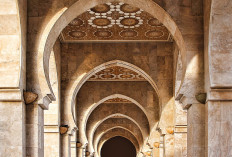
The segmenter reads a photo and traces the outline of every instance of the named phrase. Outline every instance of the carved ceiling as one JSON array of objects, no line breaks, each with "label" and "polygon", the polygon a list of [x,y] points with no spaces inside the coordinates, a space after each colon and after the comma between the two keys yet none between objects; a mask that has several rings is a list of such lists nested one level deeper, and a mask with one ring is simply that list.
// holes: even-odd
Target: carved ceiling
[{"label": "carved ceiling", "polygon": [[96,73],[91,77],[90,77],[88,81],[147,81],[144,77],[137,73],[129,69],[123,67],[115,66],[113,67],[107,68],[101,71]]},{"label": "carved ceiling", "polygon": [[133,7],[127,4],[115,2],[109,3],[99,5],[86,11],[86,12],[79,16],[70,23],[61,33],[60,38],[62,42],[71,42],[92,41],[100,41],[123,40],[129,41],[138,40],[166,41],[172,41],[171,36],[167,29],[155,18],[154,18],[149,14],[138,8]]},{"label": "carved ceiling", "polygon": [[109,99],[104,102],[105,103],[132,103],[132,102],[126,99],[120,98],[112,98],[114,99]]}]

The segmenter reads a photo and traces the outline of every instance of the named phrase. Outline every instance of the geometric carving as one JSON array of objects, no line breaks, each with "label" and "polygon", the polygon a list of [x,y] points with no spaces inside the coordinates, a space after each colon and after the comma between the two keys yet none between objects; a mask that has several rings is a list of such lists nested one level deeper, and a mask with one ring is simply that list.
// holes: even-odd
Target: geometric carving
[{"label": "geometric carving", "polygon": [[86,36],[86,33],[81,31],[72,31],[68,33],[70,34],[69,35],[72,37],[78,38],[82,38],[82,37]]},{"label": "geometric carving", "polygon": [[105,40],[109,41],[116,40],[124,40],[128,41],[133,40],[141,40],[164,41],[170,41],[172,42],[170,34],[166,27],[155,18],[148,13],[144,12],[142,9],[128,5],[128,4],[116,2],[108,3],[98,5],[88,10],[82,14],[72,21],[71,21],[69,25],[65,27],[61,33],[60,40],[63,42],[69,42],[90,41]]},{"label": "geometric carving", "polygon": [[96,73],[92,76],[90,77],[88,81],[147,81],[144,77],[133,71],[129,69],[123,67],[115,66],[113,67],[107,68],[101,71]]},{"label": "geometric carving", "polygon": [[146,37],[151,38],[159,38],[163,36],[165,34],[161,31],[157,30],[151,30],[147,32],[146,31],[146,35],[145,33]]},{"label": "geometric carving", "polygon": [[157,19],[153,18],[149,20],[148,19],[148,24],[151,26],[157,27],[158,26],[162,26],[162,22],[161,24]]},{"label": "geometric carving", "polygon": [[126,99],[120,98],[111,98],[113,99],[109,99],[104,102],[105,103],[132,103],[132,102]]}]

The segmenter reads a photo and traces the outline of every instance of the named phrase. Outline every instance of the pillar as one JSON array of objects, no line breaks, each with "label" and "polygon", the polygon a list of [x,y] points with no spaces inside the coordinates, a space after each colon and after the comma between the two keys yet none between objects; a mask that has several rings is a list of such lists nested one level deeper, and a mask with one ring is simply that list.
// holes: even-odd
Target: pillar
[{"label": "pillar", "polygon": [[187,156],[190,157],[204,157],[205,153],[205,104],[201,104],[199,103],[197,104],[193,104],[188,108],[187,119],[187,123],[188,127],[187,132]]},{"label": "pillar", "polygon": [[178,101],[176,101],[175,104],[175,112],[174,133],[174,157],[187,157],[187,110],[183,109],[183,108],[182,104]]},{"label": "pillar", "polygon": [[159,153],[160,157],[164,157],[164,136],[166,135],[162,134],[160,137],[159,151]]},{"label": "pillar", "polygon": [[187,125],[176,125],[174,131],[174,157],[187,157]]},{"label": "pillar", "polygon": [[167,132],[164,137],[164,151],[165,149],[164,153],[164,156],[167,157],[173,157],[174,155],[174,137],[173,133],[174,133],[173,127],[169,127],[171,128],[166,128],[166,132]]},{"label": "pillar", "polygon": [[208,94],[208,99],[205,107],[206,111],[206,157],[227,157],[232,156],[232,150],[231,152],[232,144],[232,131],[231,133],[232,125],[232,90],[230,89],[211,89],[211,90]]},{"label": "pillar", "polygon": [[64,133],[66,134],[62,134],[61,137],[61,156],[64,157],[70,157],[70,143],[71,145],[70,141],[70,137],[68,133]]},{"label": "pillar", "polygon": [[71,151],[71,157],[77,157],[77,146],[76,133],[72,134],[74,135],[70,135],[71,142],[70,140],[71,144],[71,149],[70,147]]},{"label": "pillar", "polygon": [[44,112],[43,108],[40,107],[42,106],[35,104],[30,104],[26,106],[26,111],[27,115],[26,120],[26,140],[26,156],[31,157],[43,157],[44,155]]},{"label": "pillar", "polygon": [[60,139],[59,126],[57,125],[45,125],[44,128],[44,140],[45,138],[44,145],[44,151],[45,157],[59,157],[60,155]]}]

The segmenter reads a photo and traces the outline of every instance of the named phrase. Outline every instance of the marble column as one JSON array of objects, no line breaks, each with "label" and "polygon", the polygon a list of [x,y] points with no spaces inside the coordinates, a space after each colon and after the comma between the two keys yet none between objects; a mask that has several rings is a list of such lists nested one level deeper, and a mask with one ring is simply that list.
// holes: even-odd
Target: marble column
[{"label": "marble column", "polygon": [[71,144],[70,141],[71,140],[69,135],[70,134],[66,133],[62,135],[61,136],[61,156],[64,157],[70,157],[71,156],[70,147]]},{"label": "marble column", "polygon": [[231,133],[232,125],[232,90],[230,89],[212,89],[208,94],[208,99],[206,105],[206,153],[206,157],[228,157],[232,156],[232,131]]},{"label": "marble column", "polygon": [[182,105],[179,101],[176,101],[175,104],[175,120],[174,125],[175,123],[174,130],[174,157],[187,157],[187,110],[182,108],[184,107]]},{"label": "marble column", "polygon": [[187,125],[176,125],[174,131],[174,157],[187,157]]},{"label": "marble column", "polygon": [[198,104],[193,104],[188,108],[187,115],[187,126],[188,124],[187,133],[187,156],[190,157],[204,157],[205,153],[205,104],[200,104],[200,103]]},{"label": "marble column", "polygon": [[60,154],[60,143],[59,122],[59,111],[58,102],[54,102],[50,104],[49,105],[49,110],[45,110],[44,113],[44,151],[45,157],[49,156],[50,157],[58,157]]},{"label": "marble column", "polygon": [[71,157],[77,157],[77,147],[76,142],[77,144],[76,135],[75,137],[76,134],[72,135],[70,135],[71,142],[70,140],[71,144],[71,149],[70,147],[71,151]]},{"label": "marble column", "polygon": [[153,147],[153,157],[159,157],[159,147],[160,143],[158,142],[154,142]]},{"label": "marble column", "polygon": [[60,155],[60,139],[59,126],[57,125],[45,125],[44,128],[44,140],[45,138],[44,145],[44,151],[45,157],[59,157]]},{"label": "marble column", "polygon": [[167,157],[173,157],[174,155],[174,136],[172,131],[172,133],[168,133],[168,131],[166,135],[165,133],[164,140],[164,151],[165,149],[164,154],[164,156]]},{"label": "marble column", "polygon": [[159,153],[160,157],[164,157],[165,150],[164,149],[164,136],[166,135],[162,134],[160,137],[159,151]]},{"label": "marble column", "polygon": [[26,118],[26,136],[27,134],[26,140],[27,138],[26,144],[27,148],[26,149],[26,155],[28,156],[39,157],[43,157],[44,155],[44,111],[41,107],[40,105],[35,104],[31,104],[26,106],[27,117]]}]

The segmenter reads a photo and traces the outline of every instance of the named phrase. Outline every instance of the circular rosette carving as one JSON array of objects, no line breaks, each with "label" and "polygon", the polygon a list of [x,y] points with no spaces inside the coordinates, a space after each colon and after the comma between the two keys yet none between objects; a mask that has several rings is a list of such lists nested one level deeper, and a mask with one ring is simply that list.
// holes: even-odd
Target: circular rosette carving
[{"label": "circular rosette carving", "polygon": [[130,38],[138,36],[138,32],[137,32],[133,30],[124,30],[120,32],[120,36],[126,38]]},{"label": "circular rosette carving", "polygon": [[138,27],[143,24],[143,20],[139,17],[135,16],[122,16],[124,17],[120,17],[117,21],[116,19],[116,23],[119,27],[126,28],[133,28]]},{"label": "circular rosette carving", "polygon": [[90,20],[88,20],[89,25],[93,26],[91,27],[102,28],[108,28],[112,27],[115,23],[115,19],[114,21],[111,17],[103,16],[97,16],[95,17],[91,17]]},{"label": "circular rosette carving", "polygon": [[93,34],[97,37],[104,38],[108,38],[112,37],[112,34],[114,34],[110,31],[104,30],[106,31],[102,30],[104,31],[97,31]]},{"label": "circular rosette carving", "polygon": [[160,30],[152,30],[150,31],[149,31],[145,33],[146,37],[151,38],[159,38],[164,36],[164,32]]},{"label": "circular rosette carving", "polygon": [[135,78],[135,75],[131,73],[126,73],[124,74],[119,74],[118,77],[119,79],[126,80],[130,80]]},{"label": "circular rosette carving", "polygon": [[105,74],[100,74],[99,77],[100,79],[105,80],[107,79],[112,80],[117,78],[117,75],[110,73],[103,73]]},{"label": "circular rosette carving", "polygon": [[75,26],[79,27],[83,25],[84,23],[84,21],[79,18],[74,19],[73,21],[71,21],[69,25],[71,26]]},{"label": "circular rosette carving", "polygon": [[116,11],[117,11],[121,14],[128,15],[132,15],[141,14],[142,13],[142,9],[136,7],[130,6],[132,5],[127,4],[120,2],[122,3],[118,3],[116,6]]},{"label": "circular rosette carving", "polygon": [[69,36],[73,37],[74,38],[81,38],[87,35],[85,34],[87,33],[80,31],[71,31],[70,33],[69,31]]},{"label": "circular rosette carving", "polygon": [[148,20],[148,24],[151,26],[155,26],[156,27],[164,25],[157,19],[155,18],[151,18],[153,19]]},{"label": "circular rosette carving", "polygon": [[111,3],[107,3],[105,4],[101,4],[94,7],[88,10],[89,13],[95,15],[103,15],[112,14],[113,11],[115,11],[115,6]]}]

